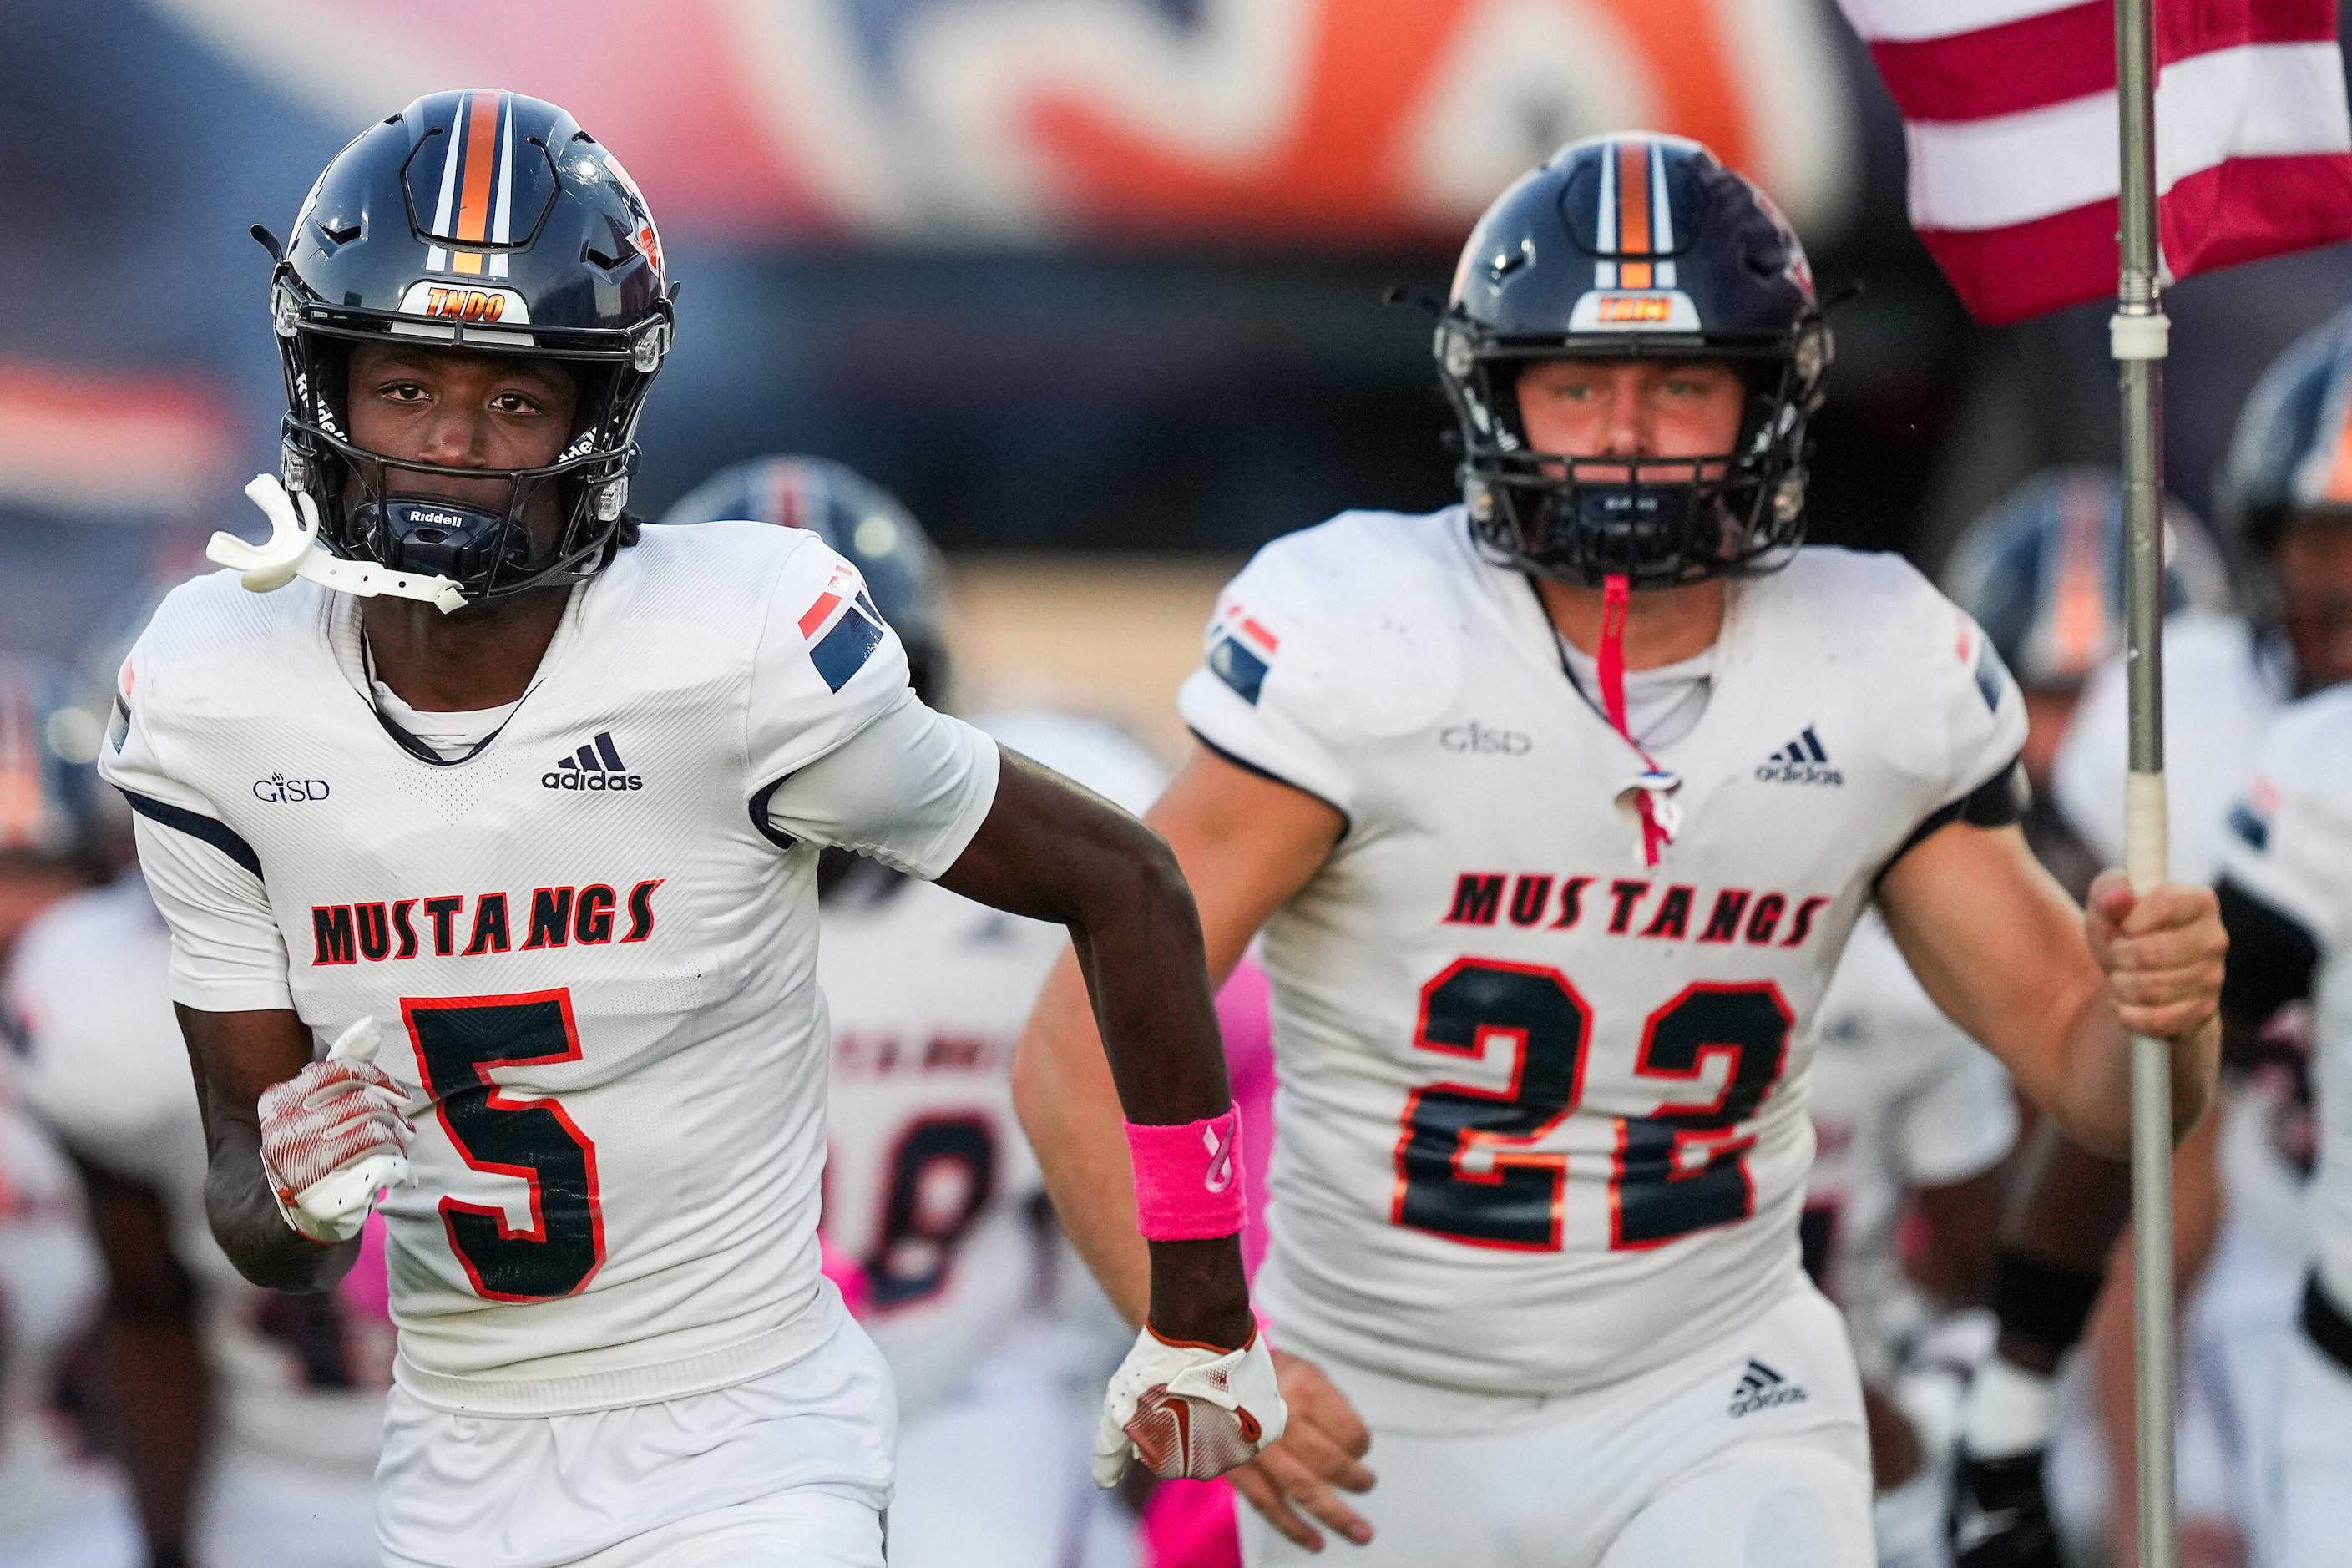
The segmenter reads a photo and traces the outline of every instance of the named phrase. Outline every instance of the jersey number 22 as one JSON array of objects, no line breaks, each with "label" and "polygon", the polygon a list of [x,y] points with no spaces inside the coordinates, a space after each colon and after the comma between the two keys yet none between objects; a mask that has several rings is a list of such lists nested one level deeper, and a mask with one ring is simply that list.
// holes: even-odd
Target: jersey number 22
[{"label": "jersey number 22", "polygon": [[[1465,957],[1425,984],[1413,1044],[1419,1049],[1479,1059],[1495,1035],[1511,1042],[1512,1082],[1502,1091],[1442,1083],[1416,1090],[1405,1107],[1392,1221],[1475,1245],[1532,1250],[1559,1249],[1568,1155],[1528,1149],[1575,1110],[1582,1094],[1592,1010],[1563,974],[1548,967]],[[1697,1093],[1711,1058],[1730,1058],[1721,1089],[1707,1098],[1667,1101],[1649,1116],[1619,1118],[1611,1193],[1612,1248],[1642,1249],[1748,1216],[1754,1196],[1744,1157],[1753,1139],[1738,1132],[1780,1078],[1794,1018],[1773,983],[1694,983],[1647,1017],[1634,1071],[1639,1079]]]}]

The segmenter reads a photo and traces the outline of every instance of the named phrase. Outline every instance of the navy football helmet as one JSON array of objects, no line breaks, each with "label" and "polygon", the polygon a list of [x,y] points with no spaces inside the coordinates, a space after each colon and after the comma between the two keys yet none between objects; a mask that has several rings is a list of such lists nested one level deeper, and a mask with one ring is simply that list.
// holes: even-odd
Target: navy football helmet
[{"label": "navy football helmet", "polygon": [[[2032,475],[1971,525],[1955,549],[1945,574],[1946,589],[1975,619],[2026,690],[2070,692],[2125,647],[2123,491],[2113,470],[2086,467],[2047,470]],[[2227,570],[2203,525],[2181,504],[2168,495],[2164,503],[2166,610],[2231,608]]]},{"label": "navy football helmet", "polygon": [[[610,153],[559,107],[511,92],[476,89],[429,94],[362,132],[330,163],[306,198],[272,278],[272,311],[288,398],[280,469],[289,490],[307,490],[320,506],[322,543],[338,556],[453,579],[467,596],[492,596],[592,576],[634,532],[625,512],[639,410],[671,342],[673,312],[658,234],[638,188]],[[348,437],[345,368],[352,342],[389,337],[431,345],[562,363],[579,384],[572,439],[551,464],[516,469],[457,468],[384,458],[358,448]],[[533,552],[522,519],[527,502],[554,486],[563,523],[552,550]],[[431,496],[436,479],[505,480],[503,507],[457,505]]]},{"label": "navy football helmet", "polygon": [[937,548],[909,510],[885,489],[840,462],[806,456],[769,456],[735,463],[715,472],[667,510],[659,521],[666,525],[742,519],[811,530],[859,570],[876,605],[905,646],[915,689],[928,704],[941,705],[947,694],[949,666],[945,627],[944,572]]},{"label": "navy football helmet", "polygon": [[2347,310],[2293,343],[2263,374],[2242,410],[2217,489],[2217,511],[2224,528],[2253,558],[2267,558],[2290,521],[2352,523],[2352,310]]},{"label": "navy football helmet", "polygon": [[[1574,142],[1510,187],[1486,210],[1464,249],[1433,350],[1461,431],[1465,498],[1479,541],[1496,557],[1527,570],[1595,587],[1618,575],[1638,590],[1783,564],[1802,537],[1809,416],[1818,405],[1832,350],[1805,255],[1793,231],[1763,193],[1695,142],[1643,132]],[[1748,405],[1733,450],[1702,458],[1643,458],[1628,474],[1625,458],[1531,451],[1518,409],[1516,380],[1529,362],[1565,358],[1618,359],[1636,356],[1728,361],[1744,375]]]}]

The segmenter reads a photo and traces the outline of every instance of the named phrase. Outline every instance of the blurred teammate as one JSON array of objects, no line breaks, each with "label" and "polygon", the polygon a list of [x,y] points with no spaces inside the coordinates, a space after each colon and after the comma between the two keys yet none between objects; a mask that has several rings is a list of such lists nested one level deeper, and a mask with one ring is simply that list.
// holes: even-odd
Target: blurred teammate
[{"label": "blurred teammate", "polygon": [[2277,1425],[2264,1453],[2274,1460],[2274,1518],[2255,1520],[2261,1568],[2315,1568],[2342,1562],[2352,1533],[2352,689],[2339,689],[2305,700],[2285,712],[2263,744],[2255,783],[2231,819],[2235,831],[2225,847],[2222,897],[2234,945],[2224,1002],[2234,1039],[2249,1038],[2284,1005],[2307,999],[2313,1006],[2318,1148],[2305,1212],[2313,1263],[2299,1302],[2299,1332],[2284,1339],[2272,1374],[2275,1402],[2260,1412]]},{"label": "blurred teammate", "polygon": [[[107,1288],[88,1367],[116,1457],[126,1472],[149,1563],[271,1563],[291,1568],[362,1568],[378,1562],[371,1492],[393,1351],[379,1235],[372,1235],[363,1264],[331,1292],[281,1296],[247,1283],[215,1241],[205,1223],[206,1152],[198,1100],[169,1001],[170,935],[135,866],[108,886],[55,904],[28,929],[9,975],[9,997],[21,1023],[16,1079],[23,1100],[64,1141],[81,1176]],[[127,649],[116,644],[109,672]]]},{"label": "blurred teammate", "polygon": [[[2022,702],[1979,630],[1898,559],[1800,549],[1807,424],[1830,354],[1802,250],[1762,195],[1693,142],[1633,133],[1575,143],[1500,197],[1469,238],[1434,349],[1461,423],[1467,505],[1420,518],[1357,511],[1268,545],[1224,594],[1181,705],[1202,742],[1152,814],[1196,889],[1213,968],[1229,966],[1263,922],[1281,1080],[1265,1305],[1286,1359],[1292,1433],[1236,1475],[1252,1563],[1296,1562],[1336,1528],[1373,1564],[1869,1563],[1869,1475],[1860,1394],[1841,1322],[1799,1268],[1797,1224],[1812,1150],[1805,1092],[1818,1001],[1849,930],[1874,896],[1930,994],[2078,1136],[2113,1152],[2126,1142],[2125,1022],[2175,1037],[2182,1115],[2194,1118],[2209,1083],[2221,936],[2208,891],[2171,887],[2137,904],[2117,878],[2095,888],[2089,921],[2032,862],[2015,824]],[[1072,966],[1051,981],[1016,1065],[1016,1094],[1066,1225],[1130,1313],[1141,1274],[1119,1186],[1117,1123]]]},{"label": "blurred teammate", "polygon": [[[2246,608],[2241,616],[2190,599],[2167,620],[2165,688],[2171,872],[2179,880],[2210,881],[2220,870],[2230,805],[2245,792],[2266,724],[2292,692],[2317,690],[2352,678],[2352,500],[2341,461],[2352,427],[2352,312],[2305,334],[2267,371],[2242,409],[2216,499]],[[2002,1320],[2001,1354],[1972,1389],[1966,1416],[1959,1523],[1967,1537],[1962,1568],[2050,1568],[2058,1559],[2039,1484],[2055,1415],[2054,1369],[2084,1332],[2129,1213],[2128,1170],[2045,1137],[2021,1167],[2000,1262],[1995,1300]],[[2127,701],[2123,662],[2114,657],[2087,684],[2074,725],[2053,768],[2053,795],[2071,827],[2104,864],[2121,859]],[[2237,1419],[2248,1546],[2260,1557],[2272,1508],[2263,1401]],[[2210,1187],[2224,1126],[2219,1121],[2182,1148],[2176,1181]],[[2230,1249],[2257,1272],[2297,1271],[2294,1257],[2246,1234]],[[2240,1140],[2250,1195],[2272,1191],[2290,1174]],[[2210,1235],[2191,1241],[2181,1284],[2190,1287]],[[2183,1217],[2215,1214],[2221,1205],[2209,1194],[2179,1204]],[[2111,1507],[2110,1525],[2128,1533],[2130,1508]],[[2271,1375],[2230,1378],[2243,1397]],[[2120,1460],[2127,1426],[2110,1432]]]},{"label": "blurred teammate", "polygon": [[563,110],[487,89],[427,96],[364,131],[312,186],[273,279],[273,317],[287,377],[285,479],[249,488],[274,526],[267,545],[214,544],[240,566],[173,592],[125,665],[102,771],[131,798],[146,879],[172,927],[172,991],[205,1104],[211,1229],[247,1279],[297,1294],[332,1287],[354,1264],[370,1187],[409,1166],[384,1201],[396,1352],[376,1500],[384,1563],[504,1568],[573,1563],[879,1563],[894,1424],[887,1368],[818,1272],[826,1035],[814,974],[818,850],[849,847],[984,901],[1069,924],[1089,954],[1147,1182],[1169,1219],[1152,1258],[1160,1289],[1111,1402],[1155,1468],[1213,1475],[1280,1432],[1283,1408],[1249,1311],[1238,1244],[1190,1140],[1232,1122],[1191,902],[1164,848],[1129,817],[924,705],[856,569],[812,534],[749,521],[643,530],[624,514],[637,416],[671,340],[671,304],[657,233],[633,181]]},{"label": "blurred teammate", "polygon": [[61,1377],[86,1337],[101,1290],[98,1260],[84,1228],[82,1194],[64,1152],[21,1105],[17,1078],[27,1013],[9,977],[24,935],[58,899],[88,885],[95,874],[88,762],[96,737],[78,733],[60,673],[25,660],[0,660],[0,1041],[11,1048],[0,1061],[0,1561],[27,1568],[75,1568],[132,1549],[121,1528],[119,1488],[83,1451],[83,1436],[58,1407]]},{"label": "blurred teammate", "polygon": [[[1945,1560],[1953,1377],[1982,1359],[1958,1324],[1937,1339],[1932,1365],[1906,1366],[1927,1322],[1893,1247],[1906,1190],[1915,1187],[1934,1250],[1925,1260],[1948,1305],[1979,1305],[1989,1294],[1992,1241],[2000,1213],[1999,1165],[2019,1131],[2010,1089],[1998,1065],[1941,1016],[1874,917],[1859,923],[1824,1004],[1814,1091],[1819,1152],[1808,1200],[1808,1226],[1853,1215],[1821,1241],[1809,1230],[1809,1255],[1825,1254],[1830,1291],[1846,1311],[1863,1370],[1878,1483],[1877,1535],[1882,1563],[1933,1563]],[[2086,468],[2035,474],[1976,522],[1956,549],[1947,585],[2019,681],[2028,723],[2020,763],[2034,795],[2020,826],[2037,860],[2077,898],[2086,893],[2098,864],[2052,804],[2048,782],[2086,678],[2120,647],[2120,490],[2112,475]],[[2168,514],[2177,542],[2168,584],[2175,602],[2210,604],[2222,596],[2221,566],[2197,523],[2176,507]]]},{"label": "blurred teammate", "polygon": [[[1068,1560],[1096,1496],[1084,1479],[1092,1414],[1070,1396],[1072,1350],[1046,1306],[1053,1249],[1060,1245],[1043,1212],[1043,1183],[1013,1110],[1008,1072],[1018,1032],[1066,940],[1058,927],[1001,913],[873,861],[829,850],[818,863],[822,940],[818,964],[833,1038],[824,1227],[828,1243],[861,1265],[866,1293],[861,1320],[889,1363],[899,1400],[897,1489],[889,1518],[890,1561],[901,1568],[1042,1568]],[[840,464],[807,458],[767,458],[723,468],[669,509],[668,524],[741,518],[811,530],[858,570],[876,605],[905,644],[915,691],[933,706],[946,705],[950,664],[941,565],[917,520],[892,496]],[[1165,784],[1160,764],[1110,725],[1044,709],[973,719],[1001,742],[1138,813]]]},{"label": "blurred teammate", "polygon": [[[1981,1304],[1989,1283],[2001,1167],[2019,1129],[2012,1090],[1999,1063],[1943,1016],[1914,975],[1874,910],[1857,922],[1821,1004],[1811,1094],[1816,1149],[1801,1226],[1807,1269],[1843,1312],[1863,1384],[1874,1488],[1874,1529],[1881,1568],[1935,1568],[1944,1562],[1951,1431],[1951,1373],[1920,1357],[1929,1332],[1949,1309]],[[1932,1284],[1923,1290],[1898,1247],[1898,1228],[1915,1206],[1931,1251],[1915,1266]]]}]

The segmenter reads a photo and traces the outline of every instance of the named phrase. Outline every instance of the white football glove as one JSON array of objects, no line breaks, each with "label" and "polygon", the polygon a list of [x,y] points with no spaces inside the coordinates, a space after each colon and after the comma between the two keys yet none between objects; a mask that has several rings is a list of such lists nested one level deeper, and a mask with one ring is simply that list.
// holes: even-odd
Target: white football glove
[{"label": "white football glove", "polygon": [[406,1183],[410,1173],[404,1152],[415,1132],[404,1111],[406,1094],[373,1062],[381,1033],[373,1016],[362,1016],[333,1042],[326,1058],[310,1064],[293,1079],[265,1089],[258,1103],[263,1165],[282,1214],[295,1230],[315,1241],[333,1245],[358,1235],[378,1194],[386,1186]]},{"label": "white football glove", "polygon": [[1287,1414],[1265,1335],[1255,1331],[1247,1346],[1229,1352],[1160,1339],[1147,1324],[1109,1384],[1094,1451],[1093,1476],[1098,1488],[1114,1488],[1134,1457],[1161,1479],[1211,1479],[1245,1462],[1284,1433]]}]

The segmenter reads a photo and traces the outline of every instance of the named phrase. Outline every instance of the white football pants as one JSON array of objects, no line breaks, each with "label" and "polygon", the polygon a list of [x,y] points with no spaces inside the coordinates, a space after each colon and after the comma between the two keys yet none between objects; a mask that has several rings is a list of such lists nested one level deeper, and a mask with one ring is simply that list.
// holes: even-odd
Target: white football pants
[{"label": "white football pants", "polygon": [[[1367,1463],[1379,1479],[1372,1492],[1347,1499],[1377,1532],[1368,1548],[1332,1542],[1323,1561],[1367,1568],[1874,1568],[1871,1476],[1859,1384],[1843,1324],[1834,1308],[1806,1281],[1786,1300],[1722,1344],[1597,1391],[1570,1396],[1516,1398],[1432,1390],[1339,1363],[1322,1365],[1374,1433]],[[1249,1568],[1312,1562],[1244,1504],[1237,1510]]]}]

